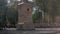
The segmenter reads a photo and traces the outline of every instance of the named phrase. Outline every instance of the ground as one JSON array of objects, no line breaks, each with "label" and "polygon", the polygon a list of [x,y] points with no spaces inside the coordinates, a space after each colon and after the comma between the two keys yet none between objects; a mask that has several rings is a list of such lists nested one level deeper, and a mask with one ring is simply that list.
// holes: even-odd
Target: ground
[{"label": "ground", "polygon": [[19,30],[0,30],[0,34],[60,34],[60,28],[36,28],[36,30],[27,31]]}]

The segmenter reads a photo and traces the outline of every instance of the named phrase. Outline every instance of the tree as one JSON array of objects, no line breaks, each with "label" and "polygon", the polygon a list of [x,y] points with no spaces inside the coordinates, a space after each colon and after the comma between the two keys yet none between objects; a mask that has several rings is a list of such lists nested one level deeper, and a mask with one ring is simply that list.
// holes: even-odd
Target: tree
[{"label": "tree", "polygon": [[10,0],[11,4],[10,2],[10,6],[7,7],[9,7],[7,13],[7,18],[9,22],[11,25],[9,26],[13,25],[14,27],[17,22],[17,17],[18,19],[17,15],[18,17],[17,13],[18,9],[17,8],[17,1]]},{"label": "tree", "polygon": [[7,1],[5,0],[0,0],[0,27],[4,27],[6,23],[6,17],[5,19],[6,15],[6,11],[8,10],[6,10],[7,8],[6,4],[7,6]]},{"label": "tree", "polygon": [[45,12],[47,12],[47,0],[35,0],[35,1],[36,6],[40,7],[38,8],[44,11]]},{"label": "tree", "polygon": [[39,7],[38,10],[43,10],[44,12],[44,23],[45,21],[45,13],[48,13],[48,9],[47,4],[48,6],[47,1],[48,0],[35,0],[34,4]]}]

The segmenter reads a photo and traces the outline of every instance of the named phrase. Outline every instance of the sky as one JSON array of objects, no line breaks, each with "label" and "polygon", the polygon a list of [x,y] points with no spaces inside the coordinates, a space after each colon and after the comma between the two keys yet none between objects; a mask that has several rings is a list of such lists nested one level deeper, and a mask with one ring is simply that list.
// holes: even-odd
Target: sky
[{"label": "sky", "polygon": [[[33,0],[29,0],[27,1],[31,1]],[[19,1],[21,0],[17,0]]]},{"label": "sky", "polygon": [[8,3],[10,3],[10,0],[8,0]]},{"label": "sky", "polygon": [[[8,0],[8,3],[10,3],[10,0]],[[27,0],[30,1],[32,2],[32,0]],[[22,0],[18,0],[16,1],[20,1]]]}]

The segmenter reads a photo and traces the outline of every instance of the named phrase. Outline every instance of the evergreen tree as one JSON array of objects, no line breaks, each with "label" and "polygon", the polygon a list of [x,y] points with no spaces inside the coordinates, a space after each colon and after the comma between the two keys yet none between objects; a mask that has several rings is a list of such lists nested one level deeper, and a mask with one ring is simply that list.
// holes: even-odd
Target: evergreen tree
[{"label": "evergreen tree", "polygon": [[4,27],[6,23],[6,15],[7,7],[6,4],[7,6],[7,1],[5,0],[0,0],[0,27]]}]

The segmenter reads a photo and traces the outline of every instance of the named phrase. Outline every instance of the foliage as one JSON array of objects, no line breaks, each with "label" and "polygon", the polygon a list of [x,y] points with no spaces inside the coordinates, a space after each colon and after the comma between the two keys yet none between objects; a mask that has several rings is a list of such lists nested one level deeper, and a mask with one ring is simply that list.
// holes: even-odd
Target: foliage
[{"label": "foliage", "polygon": [[8,21],[11,23],[9,24],[15,25],[17,21],[17,17],[18,19],[17,14],[17,3],[16,2],[12,2],[12,4],[13,5],[9,6],[7,14],[9,15],[7,15]]},{"label": "foliage", "polygon": [[35,11],[35,12],[32,17],[34,24],[35,22],[35,21],[39,19],[42,15],[42,13],[38,11]]},{"label": "foliage", "polygon": [[7,6],[6,0],[0,0],[0,27],[3,26],[5,26],[6,22],[6,17],[5,19],[6,15],[7,8],[6,4]]},{"label": "foliage", "polygon": [[44,11],[46,13],[48,9],[47,4],[47,0],[36,0],[35,3],[37,7],[38,5],[39,9],[40,9]]},{"label": "foliage", "polygon": [[[33,21],[35,22],[35,18],[37,17],[38,19],[37,20],[41,19],[40,20],[44,19],[43,20],[43,22],[46,22],[47,18],[46,19],[47,15],[46,17],[47,13],[49,16],[48,11],[49,13],[48,8],[49,8],[48,5],[48,0],[35,0],[34,4],[37,6],[38,6],[38,11],[41,10],[45,13],[43,15],[45,16],[40,16],[41,17],[45,17],[43,18],[38,18],[40,17],[38,16],[36,16],[32,19],[34,19]],[[37,15],[39,15],[38,13]],[[35,14],[36,14],[36,13],[35,12]],[[41,13],[40,12],[40,14],[41,14]]]}]

